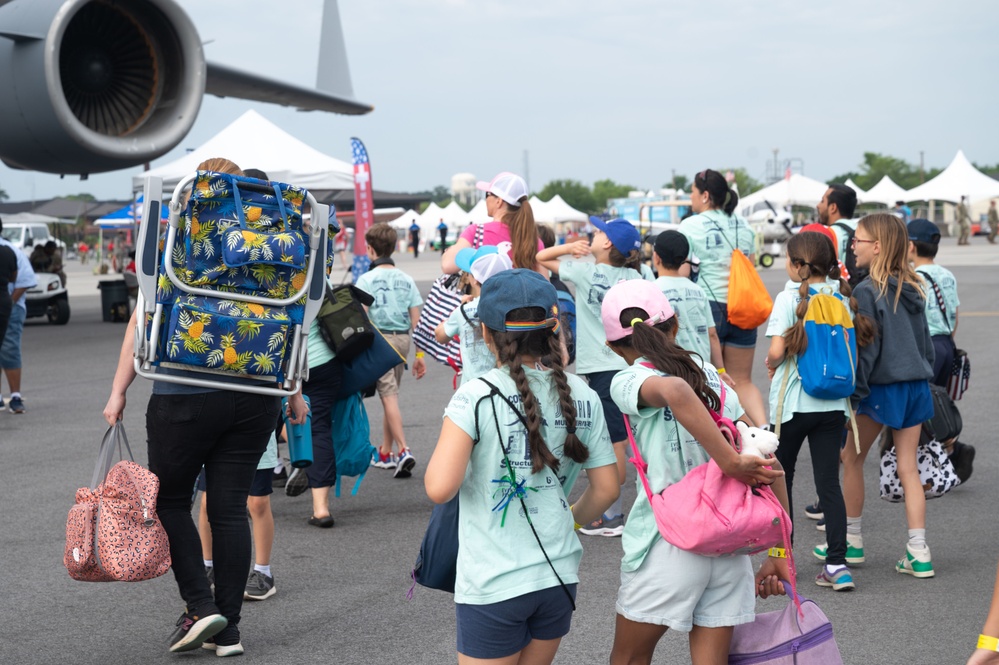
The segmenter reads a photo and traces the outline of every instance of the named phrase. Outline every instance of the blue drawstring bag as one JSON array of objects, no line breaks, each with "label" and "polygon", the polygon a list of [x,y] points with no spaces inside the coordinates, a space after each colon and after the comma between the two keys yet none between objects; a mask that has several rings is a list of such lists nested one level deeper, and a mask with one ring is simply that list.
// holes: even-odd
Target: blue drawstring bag
[{"label": "blue drawstring bag", "polygon": [[336,463],[336,475],[335,496],[340,497],[341,478],[345,476],[357,478],[350,494],[355,496],[369,467],[374,448],[370,442],[370,426],[360,393],[354,393],[335,402],[332,409],[332,430],[333,444]]}]

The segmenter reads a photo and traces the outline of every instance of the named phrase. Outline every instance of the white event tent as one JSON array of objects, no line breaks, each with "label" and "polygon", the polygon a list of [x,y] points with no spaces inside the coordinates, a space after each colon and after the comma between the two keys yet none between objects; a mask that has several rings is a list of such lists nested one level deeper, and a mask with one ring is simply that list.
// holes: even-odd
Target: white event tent
[{"label": "white event tent", "polygon": [[858,201],[861,203],[879,203],[890,207],[894,206],[897,201],[903,201],[914,200],[908,192],[896,183],[886,174],[875,186],[862,195],[858,193]]},{"label": "white event tent", "polygon": [[820,202],[828,186],[824,183],[794,172],[789,178],[785,178],[740,199],[738,206],[740,210],[751,209],[754,204],[767,201],[776,207],[782,207],[790,205],[815,206]]},{"label": "white event tent", "polygon": [[861,200],[864,195],[867,193],[855,183],[852,178],[848,178],[844,184],[854,190],[858,196],[858,200]]},{"label": "white event tent", "polygon": [[388,222],[389,225],[398,230],[408,230],[413,222],[418,222],[420,218],[420,214],[411,209],[406,211],[399,217]]},{"label": "white event tent", "polygon": [[289,134],[253,110],[248,111],[196,149],[174,161],[133,176],[132,183],[133,191],[141,191],[146,176],[163,177],[164,196],[168,197],[178,182],[185,177],[194,173],[201,162],[211,157],[226,157],[243,168],[256,168],[265,171],[270,179],[316,190],[335,190],[354,189],[352,165],[327,155]]},{"label": "white event tent", "polygon": [[982,200],[999,197],[999,181],[982,173],[972,165],[960,149],[955,157],[945,170],[932,179],[914,188],[907,193],[906,200],[915,201],[940,201],[958,203],[961,196],[966,196],[968,200],[972,204]]},{"label": "white event tent", "polygon": [[480,199],[472,209],[468,213],[470,223],[485,223],[491,220],[487,212],[485,199]]},{"label": "white event tent", "polygon": [[589,218],[587,214],[575,209],[562,199],[560,195],[556,194],[551,200],[546,203],[547,214],[551,217],[551,221],[556,223],[567,222],[588,222]]}]

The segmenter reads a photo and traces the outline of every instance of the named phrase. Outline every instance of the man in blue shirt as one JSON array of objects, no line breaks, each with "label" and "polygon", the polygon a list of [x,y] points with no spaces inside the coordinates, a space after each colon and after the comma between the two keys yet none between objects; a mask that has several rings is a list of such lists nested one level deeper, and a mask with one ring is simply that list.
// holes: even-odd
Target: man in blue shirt
[{"label": "man in blue shirt", "polygon": [[[13,414],[22,414],[26,411],[20,391],[21,373],[21,339],[26,313],[25,292],[36,285],[35,275],[27,256],[20,250],[2,238],[3,223],[0,218],[0,246],[6,246],[13,250],[17,260],[17,273],[15,281],[8,284],[7,288],[13,302],[10,318],[0,349],[0,364],[11,391],[10,401],[7,406]],[[0,393],[0,410],[5,406]]]}]

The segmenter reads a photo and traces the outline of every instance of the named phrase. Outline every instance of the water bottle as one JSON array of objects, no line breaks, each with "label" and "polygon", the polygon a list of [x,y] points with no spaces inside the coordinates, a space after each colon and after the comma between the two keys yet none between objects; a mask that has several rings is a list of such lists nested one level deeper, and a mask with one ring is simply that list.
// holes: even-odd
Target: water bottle
[{"label": "water bottle", "polygon": [[313,463],[313,451],[311,430],[311,404],[308,397],[303,395],[306,404],[310,406],[310,410],[303,424],[294,424],[290,422],[287,410],[288,401],[286,396],[282,401],[282,412],[286,425],[290,462],[292,467],[301,468],[309,466]]}]

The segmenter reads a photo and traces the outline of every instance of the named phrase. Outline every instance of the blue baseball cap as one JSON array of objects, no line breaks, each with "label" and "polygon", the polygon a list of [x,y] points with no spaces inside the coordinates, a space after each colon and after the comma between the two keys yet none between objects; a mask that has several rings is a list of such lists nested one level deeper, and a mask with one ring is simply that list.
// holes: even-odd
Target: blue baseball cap
[{"label": "blue baseball cap", "polygon": [[456,265],[463,271],[472,275],[479,284],[484,284],[486,280],[498,273],[512,268],[512,262],[509,256],[504,252],[500,252],[498,246],[484,246],[477,249],[465,248],[459,251],[455,258]]},{"label": "blue baseball cap", "polygon": [[[490,330],[503,331],[523,331],[550,328],[557,333],[558,319],[557,294],[551,283],[534,270],[522,269],[513,269],[500,272],[494,275],[483,284],[478,305],[477,316]],[[546,313],[544,318],[537,321],[521,322],[507,321],[507,316],[511,311],[530,307],[540,308]]]},{"label": "blue baseball cap", "polygon": [[909,239],[913,241],[934,244],[938,244],[941,236],[939,228],[932,222],[927,219],[921,218],[917,218],[908,222],[907,228]]},{"label": "blue baseball cap", "polygon": [[590,221],[596,228],[606,234],[615,248],[627,257],[632,251],[641,249],[641,237],[637,229],[627,220],[621,218],[605,221],[598,217],[591,216]]}]

